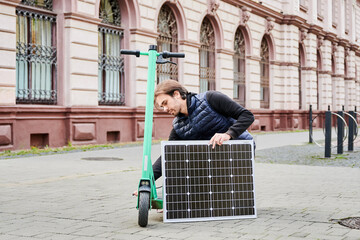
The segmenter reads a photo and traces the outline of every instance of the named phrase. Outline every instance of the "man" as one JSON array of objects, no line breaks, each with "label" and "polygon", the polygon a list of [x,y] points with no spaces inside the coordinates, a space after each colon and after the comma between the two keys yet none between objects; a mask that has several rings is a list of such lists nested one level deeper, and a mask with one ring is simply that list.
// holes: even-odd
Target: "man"
[{"label": "man", "polygon": [[[173,123],[173,127],[168,140],[210,140],[209,143],[214,148],[216,144],[221,146],[224,141],[235,139],[252,140],[253,138],[246,129],[254,122],[254,117],[252,113],[235,102],[227,96],[217,91],[209,91],[204,93],[198,94],[188,92],[181,84],[173,80],[166,80],[156,86],[154,98],[156,108],[161,109],[175,116]],[[162,175],[161,164],[161,157],[159,157],[153,165],[154,176],[156,181]]]}]

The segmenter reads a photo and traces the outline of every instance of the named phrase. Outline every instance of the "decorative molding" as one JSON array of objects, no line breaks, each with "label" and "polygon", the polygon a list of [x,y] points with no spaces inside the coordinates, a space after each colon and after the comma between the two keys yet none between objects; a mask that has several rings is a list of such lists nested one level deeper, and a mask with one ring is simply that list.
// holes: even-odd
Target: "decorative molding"
[{"label": "decorative molding", "polygon": [[332,74],[331,77],[336,78],[345,78],[345,75],[343,74]]},{"label": "decorative molding", "polygon": [[132,28],[131,30],[130,28],[130,34],[137,34],[141,36],[144,36],[152,38],[158,38],[159,34],[160,33],[156,33],[149,30],[145,29]]},{"label": "decorative molding", "polygon": [[350,54],[350,48],[349,47],[345,47],[344,49],[344,53],[345,57],[348,57]]},{"label": "decorative molding", "polygon": [[16,34],[16,31],[8,30],[9,29],[4,29],[0,28],[0,32],[8,33],[15,34]]},{"label": "decorative molding", "polygon": [[199,48],[201,47],[201,44],[197,42],[189,40],[179,40],[179,45],[190,46],[190,47]]},{"label": "decorative molding", "polygon": [[239,25],[241,26],[245,26],[248,21],[249,20],[251,15],[250,14],[251,10],[248,8],[244,6],[240,8],[240,18]]},{"label": "decorative molding", "polygon": [[355,52],[359,50],[360,48],[360,46],[356,44],[351,44],[350,47],[351,51],[355,51]]},{"label": "decorative molding", "polygon": [[303,28],[301,29],[300,30],[300,38],[299,36],[300,43],[303,43],[306,38],[308,33],[307,29]]},{"label": "decorative molding", "polygon": [[334,41],[336,40],[337,36],[335,33],[330,32],[326,32],[325,37],[324,35],[324,40],[328,40],[333,42]]},{"label": "decorative molding", "polygon": [[301,70],[308,71],[317,71],[317,68],[315,67],[302,67]]},{"label": "decorative molding", "polygon": [[273,29],[275,25],[274,22],[274,18],[268,17],[266,19],[265,28],[265,32],[266,34],[270,34],[271,30]]},{"label": "decorative molding", "polygon": [[212,15],[216,15],[216,12],[220,5],[220,1],[218,0],[208,0],[208,11],[207,9],[208,14]]},{"label": "decorative molding", "polygon": [[219,53],[225,54],[233,56],[235,52],[233,50],[229,49],[217,49],[216,52]]},{"label": "decorative molding", "polygon": [[337,52],[338,48],[338,43],[337,42],[333,42],[332,45],[332,54],[335,54]]},{"label": "decorative molding", "polygon": [[92,17],[91,15],[82,14],[71,12],[67,12],[69,13],[64,13],[64,16],[65,20],[71,19],[72,20],[76,20],[93,24],[97,25],[101,23],[101,19]]},{"label": "decorative molding", "polygon": [[297,62],[286,62],[274,61],[270,61],[270,63],[271,65],[284,66],[299,67],[299,63]]},{"label": "decorative molding", "polygon": [[6,51],[15,52],[16,50],[16,48],[10,48],[0,47],[0,51]]},{"label": "decorative molding", "polygon": [[324,35],[322,27],[313,24],[309,26],[309,31],[307,32],[315,34],[316,35]]},{"label": "decorative molding", "polygon": [[319,74],[328,75],[332,75],[332,72],[330,71],[319,71]]},{"label": "decorative molding", "polygon": [[257,61],[261,61],[261,58],[258,56],[246,56],[247,59]]},{"label": "decorative molding", "polygon": [[263,5],[255,1],[251,0],[241,0],[243,1],[235,0],[222,0],[222,1],[232,5],[240,8],[240,7],[244,6],[249,8],[251,9],[251,13],[259,16],[264,18],[269,17],[270,17],[274,18],[276,22],[280,23],[281,22],[283,18],[283,14],[270,8]]},{"label": "decorative molding", "polygon": [[12,6],[16,7],[20,4],[21,0],[0,0],[0,4],[11,6]]},{"label": "decorative molding", "polygon": [[8,66],[0,65],[0,69],[5,69],[12,70],[16,70],[16,67],[10,66]]},{"label": "decorative molding", "polygon": [[317,49],[320,49],[323,44],[324,40],[324,37],[322,36],[318,36],[317,39]]},{"label": "decorative molding", "polygon": [[309,8],[303,5],[300,5],[300,10],[306,13],[307,13],[308,9]]}]

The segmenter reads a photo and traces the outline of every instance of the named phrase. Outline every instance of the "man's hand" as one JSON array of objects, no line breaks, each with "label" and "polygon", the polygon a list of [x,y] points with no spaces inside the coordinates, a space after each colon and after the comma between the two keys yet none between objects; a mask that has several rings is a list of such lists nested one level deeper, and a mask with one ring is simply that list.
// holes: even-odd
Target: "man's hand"
[{"label": "man's hand", "polygon": [[213,150],[214,149],[216,144],[220,146],[221,146],[224,141],[227,141],[231,139],[231,136],[229,134],[225,133],[216,133],[210,140],[209,144],[212,145]]}]

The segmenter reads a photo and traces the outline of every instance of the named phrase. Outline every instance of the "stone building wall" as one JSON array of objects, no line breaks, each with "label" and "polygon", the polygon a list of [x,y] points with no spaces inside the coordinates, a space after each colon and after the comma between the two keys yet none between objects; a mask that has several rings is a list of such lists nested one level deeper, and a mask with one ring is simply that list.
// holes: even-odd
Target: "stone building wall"
[{"label": "stone building wall", "polygon": [[[158,17],[161,8],[165,3],[175,15],[178,32],[178,51],[185,53],[186,58],[178,61],[178,79],[189,91],[199,92],[199,69],[200,27],[204,18],[208,17],[214,29],[215,35],[215,55],[216,89],[233,98],[233,76],[234,36],[239,27],[245,39],[246,52],[245,69],[246,93],[245,106],[255,113],[256,121],[251,127],[252,131],[269,131],[303,129],[308,127],[307,113],[310,104],[318,112],[326,110],[330,106],[335,112],[344,106],[345,110],[353,110],[355,106],[360,107],[360,1],[346,1],[348,6],[342,6],[340,1],[334,1],[334,7],[326,1],[304,0],[289,1],[281,0],[151,0],[118,0],[121,16],[121,30],[125,33],[121,48],[146,51],[150,45],[155,44],[159,35],[157,31]],[[119,106],[99,105],[98,94],[98,64],[99,50],[98,27],[103,23],[99,16],[100,0],[53,0],[53,11],[41,10],[31,7],[24,7],[22,0],[0,0],[0,150],[26,148],[35,145],[61,146],[71,142],[75,144],[99,143],[141,140],[143,136],[147,73],[147,57],[124,56],[125,88],[125,105]],[[57,65],[56,80],[57,100],[55,105],[33,104],[18,104],[16,98],[16,9],[23,8],[56,16],[56,31]],[[270,80],[269,84],[270,100],[268,109],[261,109],[260,104],[260,60],[261,42],[264,37],[268,42],[270,57]],[[155,110],[154,117],[154,139],[166,138],[171,130],[172,117]],[[300,58],[300,45],[303,53]],[[320,127],[321,121],[315,125]]]}]

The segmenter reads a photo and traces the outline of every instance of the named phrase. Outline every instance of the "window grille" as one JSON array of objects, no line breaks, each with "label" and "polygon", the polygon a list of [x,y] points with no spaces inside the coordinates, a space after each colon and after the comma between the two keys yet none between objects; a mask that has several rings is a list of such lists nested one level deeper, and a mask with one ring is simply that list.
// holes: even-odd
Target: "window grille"
[{"label": "window grille", "polygon": [[[57,64],[57,53],[55,45],[55,29],[56,17],[28,11],[24,10],[16,10],[17,18],[17,23],[16,36],[17,40],[16,55],[16,103],[31,103],[52,104],[56,104],[57,98],[56,74]],[[37,2],[51,2],[49,1],[34,1]],[[25,2],[32,2],[30,1],[22,1]]]},{"label": "window grille", "polygon": [[124,71],[124,59],[120,56],[120,52],[121,42],[123,35],[123,31],[119,30],[116,30],[104,27],[99,27],[99,56],[98,65],[99,87],[98,85],[99,93],[99,105],[125,105],[125,94]]},{"label": "window grille", "polygon": [[[121,26],[121,13],[118,1],[116,0],[100,0],[100,7],[99,16],[102,20],[103,25],[108,25],[106,26],[99,26],[98,31],[98,39],[99,45],[98,52],[99,56],[98,61],[98,99],[100,105],[125,105],[125,90],[124,67],[124,59],[120,56],[120,52],[123,36],[123,30],[118,28]],[[114,27],[108,26],[113,25]]]},{"label": "window grille", "polygon": [[[173,52],[178,52],[178,34],[176,20],[174,15],[172,11],[169,6],[165,5],[161,8],[158,19],[158,31],[160,34],[157,40],[158,52],[166,51]],[[173,64],[157,64],[157,83],[161,82],[168,79],[178,80],[178,66]],[[170,58],[170,61],[178,63],[178,58]]]},{"label": "window grille", "polygon": [[235,52],[234,57],[234,91],[233,96],[234,98],[240,105],[245,106],[246,93],[245,76],[245,40],[243,35],[240,29],[238,29],[235,35],[234,48]]},{"label": "window grille", "polygon": [[21,2],[22,4],[34,7],[44,8],[44,9],[52,11],[53,5],[53,1],[51,0],[22,0]]},{"label": "window grille", "polygon": [[268,44],[265,38],[264,37],[261,43],[261,50],[260,55],[261,59],[260,64],[260,106],[262,108],[269,108],[269,64],[269,51]]},{"label": "window grille", "polygon": [[205,18],[201,26],[200,34],[200,38],[201,46],[199,51],[200,61],[199,73],[200,85],[200,92],[204,92],[210,90],[215,90],[215,36],[213,27],[208,18]]}]

